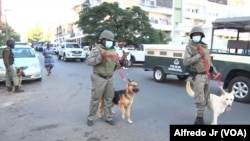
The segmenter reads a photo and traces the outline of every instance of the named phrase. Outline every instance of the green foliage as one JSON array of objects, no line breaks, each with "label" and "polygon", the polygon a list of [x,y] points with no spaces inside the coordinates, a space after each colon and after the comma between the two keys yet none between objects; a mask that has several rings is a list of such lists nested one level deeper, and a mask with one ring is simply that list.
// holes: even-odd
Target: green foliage
[{"label": "green foliage", "polygon": [[166,33],[162,31],[158,31],[152,28],[150,22],[149,24],[149,19],[145,11],[143,11],[139,6],[133,6],[132,8],[120,9],[117,2],[111,3],[103,2],[102,4],[94,7],[89,7],[88,3],[83,3],[82,6],[83,8],[79,15],[79,21],[76,21],[76,25],[84,31],[82,32],[86,35],[85,40],[87,42],[91,42],[93,43],[97,41],[100,33],[105,29],[112,31],[115,35],[115,40],[119,42],[123,41],[130,44],[151,43],[166,43],[167,39]]},{"label": "green foliage", "polygon": [[43,32],[42,28],[39,27],[35,27],[35,28],[30,29],[27,34],[27,40],[30,44],[31,43],[43,40]]},{"label": "green foliage", "polygon": [[4,23],[2,23],[0,27],[0,46],[5,45],[6,45],[6,41],[10,38],[12,38],[16,41],[20,41],[20,34],[19,34],[12,29],[11,27]]}]

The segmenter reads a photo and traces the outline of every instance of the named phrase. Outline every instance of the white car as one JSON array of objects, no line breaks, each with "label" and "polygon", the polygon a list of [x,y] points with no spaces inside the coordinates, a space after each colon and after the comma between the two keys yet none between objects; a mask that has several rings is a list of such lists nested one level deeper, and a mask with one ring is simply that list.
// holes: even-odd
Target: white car
[{"label": "white car", "polygon": [[[42,79],[42,67],[38,57],[38,54],[28,45],[18,45],[18,44],[12,49],[14,56],[15,60],[14,65],[18,68],[19,68],[23,69],[24,75],[22,78],[24,80],[36,80],[41,81]],[[3,58],[2,53],[4,49],[7,46],[3,46],[1,47],[0,48],[0,81],[5,81],[5,74],[6,70],[3,62]]]}]

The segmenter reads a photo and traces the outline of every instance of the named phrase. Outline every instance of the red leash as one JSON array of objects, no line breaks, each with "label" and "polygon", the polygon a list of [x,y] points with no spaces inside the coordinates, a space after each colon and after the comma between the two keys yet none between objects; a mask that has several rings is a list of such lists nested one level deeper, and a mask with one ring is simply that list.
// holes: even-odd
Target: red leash
[{"label": "red leash", "polygon": [[[209,66],[207,61],[205,55],[203,55],[202,58],[205,65],[205,68],[206,74],[210,80],[216,80],[220,88],[221,86],[222,88],[222,81],[221,83],[220,78],[222,74],[219,72],[214,75],[216,76],[211,76],[210,72],[209,71],[209,67],[207,66]],[[203,47],[199,46],[198,49],[200,52],[203,52]]]},{"label": "red leash", "polygon": [[[114,58],[116,58],[120,60],[122,58],[118,56],[120,55],[114,54],[108,54],[104,51],[103,53],[102,51],[102,56],[105,60],[107,57]],[[118,72],[120,76],[123,80],[126,80],[126,78],[123,72],[119,69],[117,69]]]}]

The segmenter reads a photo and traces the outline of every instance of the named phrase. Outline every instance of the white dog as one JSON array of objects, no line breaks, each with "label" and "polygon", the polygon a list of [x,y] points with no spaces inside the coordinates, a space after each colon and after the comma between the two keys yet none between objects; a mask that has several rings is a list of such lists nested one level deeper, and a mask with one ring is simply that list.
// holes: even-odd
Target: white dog
[{"label": "white dog", "polygon": [[[213,119],[211,124],[213,125],[217,125],[217,120],[218,116],[224,112],[225,110],[230,111],[231,109],[232,104],[234,100],[234,90],[233,90],[229,93],[228,93],[222,89],[222,92],[220,96],[218,96],[214,94],[210,94],[210,99],[208,101],[207,108],[211,110],[213,113]],[[186,86],[186,90],[188,94],[192,97],[194,97],[194,91],[192,89],[189,81],[187,81]]]}]

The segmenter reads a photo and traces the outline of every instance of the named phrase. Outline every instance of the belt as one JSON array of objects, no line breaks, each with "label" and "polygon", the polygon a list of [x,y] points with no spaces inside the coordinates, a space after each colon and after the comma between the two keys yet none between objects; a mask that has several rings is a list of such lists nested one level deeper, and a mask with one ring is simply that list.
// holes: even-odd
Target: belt
[{"label": "belt", "polygon": [[206,74],[205,70],[204,72],[197,72],[197,74]]},{"label": "belt", "polygon": [[101,77],[105,79],[108,79],[112,77],[112,75],[110,75],[106,76],[99,73],[94,73]]}]

